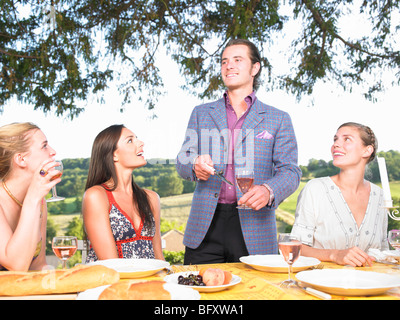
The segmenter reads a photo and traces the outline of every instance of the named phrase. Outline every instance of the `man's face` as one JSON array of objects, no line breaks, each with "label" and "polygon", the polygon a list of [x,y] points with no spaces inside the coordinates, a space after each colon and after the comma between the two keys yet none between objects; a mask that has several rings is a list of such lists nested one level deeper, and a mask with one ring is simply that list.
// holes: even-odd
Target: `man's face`
[{"label": "man's face", "polygon": [[250,58],[249,49],[246,45],[234,45],[226,48],[222,54],[221,71],[221,75],[225,85],[229,90],[240,89],[248,89],[252,91],[254,77],[258,72],[260,68],[260,64],[258,62],[253,65]]}]

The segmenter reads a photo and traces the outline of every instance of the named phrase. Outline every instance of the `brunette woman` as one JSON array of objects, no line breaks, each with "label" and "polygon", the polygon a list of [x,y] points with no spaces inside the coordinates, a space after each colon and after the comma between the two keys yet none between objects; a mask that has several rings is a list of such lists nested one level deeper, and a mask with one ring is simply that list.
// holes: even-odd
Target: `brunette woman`
[{"label": "brunette woman", "polygon": [[162,254],[160,228],[160,202],[158,194],[153,191],[140,188],[134,181],[132,174],[135,169],[143,166],[147,163],[143,156],[143,142],[139,140],[133,132],[122,125],[112,125],[98,134],[93,144],[86,189],[83,200],[82,209],[85,229],[91,245],[86,262],[115,258],[149,258],[164,259]]}]

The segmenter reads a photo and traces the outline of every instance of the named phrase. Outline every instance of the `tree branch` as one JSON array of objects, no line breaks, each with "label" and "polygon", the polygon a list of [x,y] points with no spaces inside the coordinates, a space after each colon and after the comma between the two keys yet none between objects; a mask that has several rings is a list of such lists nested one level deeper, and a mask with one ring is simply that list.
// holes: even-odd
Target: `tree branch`
[{"label": "tree branch", "polygon": [[306,0],[302,0],[302,2],[311,13],[314,20],[318,25],[320,29],[324,35],[324,39],[325,41],[325,36],[328,31],[334,38],[339,40],[347,46],[353,49],[366,54],[374,57],[378,57],[384,59],[391,59],[397,56],[396,53],[389,55],[385,55],[371,52],[362,48],[358,45],[345,40],[338,34],[328,29],[326,25],[326,21],[322,17],[318,11],[313,4],[314,1]]},{"label": "tree branch", "polygon": [[0,53],[2,53],[6,55],[15,57],[19,58],[34,59],[40,59],[40,57],[35,56],[25,55],[17,54],[6,51],[4,49],[0,48]]},{"label": "tree branch", "polygon": [[163,2],[171,16],[175,21],[177,24],[179,28],[185,35],[185,36],[193,41],[209,56],[211,56],[210,55],[206,49],[202,46],[202,44],[195,40],[190,33],[187,32],[183,27],[179,20],[176,16],[171,10],[171,9],[165,1],[163,1]]}]

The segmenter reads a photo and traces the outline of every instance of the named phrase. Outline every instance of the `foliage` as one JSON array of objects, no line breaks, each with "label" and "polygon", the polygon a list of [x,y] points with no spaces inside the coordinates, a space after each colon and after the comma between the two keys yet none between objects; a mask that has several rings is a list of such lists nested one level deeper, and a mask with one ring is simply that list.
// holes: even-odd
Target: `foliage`
[{"label": "foliage", "polygon": [[53,237],[55,237],[57,235],[58,231],[58,227],[54,222],[54,221],[50,215],[47,220],[46,239],[46,255],[52,255],[53,253],[52,248],[52,244],[51,244]]},{"label": "foliage", "polygon": [[[301,166],[303,174],[303,178],[307,179],[334,175],[338,173],[339,169],[333,166],[333,162],[331,161],[327,162],[323,160],[310,159],[307,166]],[[387,152],[378,152],[377,156],[385,158],[387,169],[389,181],[400,181],[400,152],[398,151],[391,150]],[[370,181],[375,183],[381,181],[380,176],[378,162],[375,160],[367,166],[367,169],[365,174],[365,178]]]},{"label": "foliage", "polygon": [[170,263],[171,265],[182,264],[183,264],[184,260],[184,251],[179,251],[179,252],[163,250],[163,254],[166,261]]},{"label": "foliage", "polygon": [[[290,2],[295,4],[294,12],[296,18],[302,18],[304,31],[302,36],[294,41],[293,47],[299,54],[298,65],[294,75],[287,77],[285,86],[299,96],[305,92],[311,93],[317,81],[324,79],[330,81],[334,80],[344,88],[351,89],[354,84],[364,84],[368,89],[363,95],[368,99],[373,100],[374,93],[384,90],[382,79],[373,80],[369,83],[367,79],[371,79],[370,75],[380,73],[383,68],[398,70],[400,65],[400,55],[395,41],[399,27],[397,15],[400,5],[399,1],[367,0],[359,2],[351,1],[326,1],[294,0]],[[352,20],[357,19],[363,27],[351,30],[346,35],[339,21],[344,17]],[[399,83],[399,74],[392,80]]]},{"label": "foliage", "polygon": [[184,232],[186,224],[180,224],[177,222],[173,220],[172,221],[161,218],[160,225],[160,230],[161,234],[162,234],[170,230],[177,230],[183,232]]},{"label": "foliage", "polygon": [[[20,101],[33,104],[36,109],[74,118],[83,110],[76,102],[86,101],[89,94],[101,94],[112,80],[116,81],[125,103],[129,103],[135,93],[151,110],[164,90],[156,58],[162,48],[177,64],[186,84],[184,88],[202,98],[211,98],[222,88],[222,82],[219,73],[219,57],[224,46],[230,38],[248,38],[264,51],[280,52],[282,40],[289,37],[285,26],[296,24],[295,30],[297,34],[290,46],[291,61],[271,61],[264,57],[263,65],[268,72],[267,82],[300,96],[312,93],[317,81],[335,81],[348,90],[354,85],[363,84],[367,87],[365,98],[373,99],[375,92],[384,90],[381,74],[382,69],[393,71],[392,82],[399,83],[400,53],[395,46],[399,28],[398,20],[399,2],[382,0],[349,1],[272,0],[268,1],[252,0],[187,0],[165,1],[153,0],[123,1],[67,0],[37,1],[2,0],[0,6],[0,106],[15,96]],[[343,18],[352,18],[360,16],[363,22],[362,32],[345,34],[343,30]],[[275,65],[289,65],[291,71],[271,74]]]}]

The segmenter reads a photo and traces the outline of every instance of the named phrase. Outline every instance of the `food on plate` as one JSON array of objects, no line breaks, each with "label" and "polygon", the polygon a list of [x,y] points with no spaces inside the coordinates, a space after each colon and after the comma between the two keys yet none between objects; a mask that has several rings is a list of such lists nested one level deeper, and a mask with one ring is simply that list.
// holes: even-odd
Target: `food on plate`
[{"label": "food on plate", "polygon": [[223,284],[226,285],[224,284],[229,284],[231,282],[232,278],[232,273],[228,271],[224,270],[225,279]]},{"label": "food on plate", "polygon": [[181,275],[178,278],[178,284],[194,286],[205,286],[205,284],[203,281],[202,275],[198,274],[198,275],[191,273],[189,275],[185,277]]},{"label": "food on plate", "polygon": [[99,300],[171,300],[171,295],[168,291],[164,289],[165,282],[156,280],[144,282],[135,282],[135,280],[128,281],[122,281],[114,284],[110,286],[103,290],[99,297]]},{"label": "food on plate", "polygon": [[232,275],[231,272],[217,268],[204,267],[199,270],[198,275],[192,273],[185,277],[184,278],[181,274],[178,278],[178,284],[188,285],[195,286],[217,286],[229,284],[232,279]]},{"label": "food on plate", "polygon": [[225,280],[225,276],[224,271],[218,268],[209,268],[204,272],[203,276],[203,280],[207,287],[208,286],[216,286],[223,285]]},{"label": "food on plate", "polygon": [[100,265],[92,266],[79,265],[70,269],[59,269],[34,272],[21,272],[5,271],[0,273],[0,296],[13,296],[36,295],[49,294],[74,293],[83,291],[100,286],[112,284],[119,281],[119,275],[117,271]]}]

